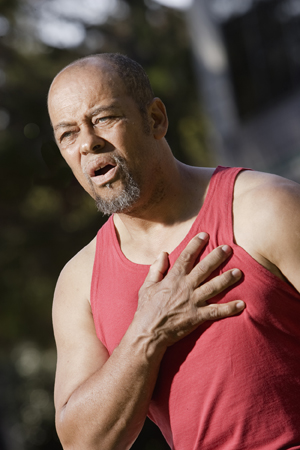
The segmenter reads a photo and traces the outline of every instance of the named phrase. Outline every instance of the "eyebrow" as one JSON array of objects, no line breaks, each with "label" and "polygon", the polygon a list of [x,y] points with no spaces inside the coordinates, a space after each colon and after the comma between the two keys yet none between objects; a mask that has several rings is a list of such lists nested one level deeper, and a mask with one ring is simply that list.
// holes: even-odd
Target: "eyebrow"
[{"label": "eyebrow", "polygon": [[[91,117],[93,117],[97,115],[102,112],[113,111],[119,108],[118,107],[118,106],[113,104],[113,105],[99,107],[92,111],[91,113]],[[67,128],[76,125],[76,123],[74,122],[60,122],[53,128],[54,132],[61,128]]]},{"label": "eyebrow", "polygon": [[70,127],[75,125],[75,123],[67,122],[61,122],[57,124],[53,129],[55,131],[56,131],[60,128],[65,128]]},{"label": "eyebrow", "polygon": [[113,111],[119,108],[114,104],[111,105],[102,107],[99,107],[92,111],[91,115],[92,117],[102,112]]}]

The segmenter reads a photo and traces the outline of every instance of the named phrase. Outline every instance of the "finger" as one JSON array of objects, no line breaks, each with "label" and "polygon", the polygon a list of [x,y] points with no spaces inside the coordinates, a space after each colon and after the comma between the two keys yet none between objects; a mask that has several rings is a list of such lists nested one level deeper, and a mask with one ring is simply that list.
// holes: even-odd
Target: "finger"
[{"label": "finger", "polygon": [[173,267],[169,273],[176,276],[179,274],[186,274],[190,272],[194,265],[196,259],[206,244],[209,237],[207,233],[201,232],[190,241],[175,262]]},{"label": "finger", "polygon": [[189,279],[193,288],[196,288],[199,284],[204,282],[211,274],[215,270],[232,254],[232,249],[228,245],[224,245],[216,248],[211,252],[197,264],[195,266],[189,275]]},{"label": "finger", "polygon": [[161,252],[158,257],[150,267],[148,274],[143,285],[147,287],[162,280],[169,266],[168,253],[164,252]]},{"label": "finger", "polygon": [[196,305],[199,306],[208,300],[214,297],[241,279],[242,273],[239,269],[232,269],[214,278],[198,287],[194,292],[193,296],[193,300]]},{"label": "finger", "polygon": [[199,308],[198,312],[199,316],[199,323],[202,323],[206,321],[212,321],[221,319],[232,316],[239,313],[244,310],[245,306],[246,306],[244,302],[239,300],[221,304],[213,304],[205,306],[206,307]]}]

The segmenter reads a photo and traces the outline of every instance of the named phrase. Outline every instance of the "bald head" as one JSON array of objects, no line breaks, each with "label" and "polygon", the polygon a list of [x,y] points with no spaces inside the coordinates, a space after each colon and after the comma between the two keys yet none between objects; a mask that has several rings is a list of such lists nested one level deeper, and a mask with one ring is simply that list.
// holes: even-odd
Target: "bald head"
[{"label": "bald head", "polygon": [[[68,76],[72,73],[78,73],[82,69],[90,67],[91,68],[98,68],[102,71],[109,72],[111,73],[111,82],[114,83],[114,76],[121,79],[126,92],[136,103],[142,114],[144,115],[148,106],[154,98],[154,94],[148,77],[143,68],[136,62],[124,55],[116,53],[102,53],[88,56],[74,61],[63,69],[55,78],[51,86],[55,85],[56,81],[61,77]],[[49,89],[49,96],[51,92],[51,88]]]}]

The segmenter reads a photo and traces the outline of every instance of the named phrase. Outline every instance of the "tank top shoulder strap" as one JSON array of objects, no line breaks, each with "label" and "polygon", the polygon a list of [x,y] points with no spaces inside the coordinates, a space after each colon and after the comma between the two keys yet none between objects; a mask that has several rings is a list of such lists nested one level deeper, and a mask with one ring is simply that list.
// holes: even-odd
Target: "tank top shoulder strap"
[{"label": "tank top shoulder strap", "polygon": [[206,228],[211,230],[215,236],[217,245],[219,241],[224,243],[233,244],[234,240],[233,227],[233,201],[235,181],[240,172],[247,169],[239,167],[229,168],[231,167],[218,166],[212,176],[209,187],[202,210],[202,229],[205,230]]}]

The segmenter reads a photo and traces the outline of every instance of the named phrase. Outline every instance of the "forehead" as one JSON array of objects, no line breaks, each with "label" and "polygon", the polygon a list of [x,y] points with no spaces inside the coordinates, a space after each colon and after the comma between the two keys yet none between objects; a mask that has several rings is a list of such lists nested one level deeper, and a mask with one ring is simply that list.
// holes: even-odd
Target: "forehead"
[{"label": "forehead", "polygon": [[60,112],[72,112],[72,110],[85,108],[86,109],[92,108],[102,102],[109,102],[113,100],[117,100],[121,103],[123,98],[128,96],[123,81],[109,64],[99,63],[96,64],[89,64],[81,67],[73,66],[66,69],[55,78],[50,88],[48,100],[49,113],[51,118]]}]

